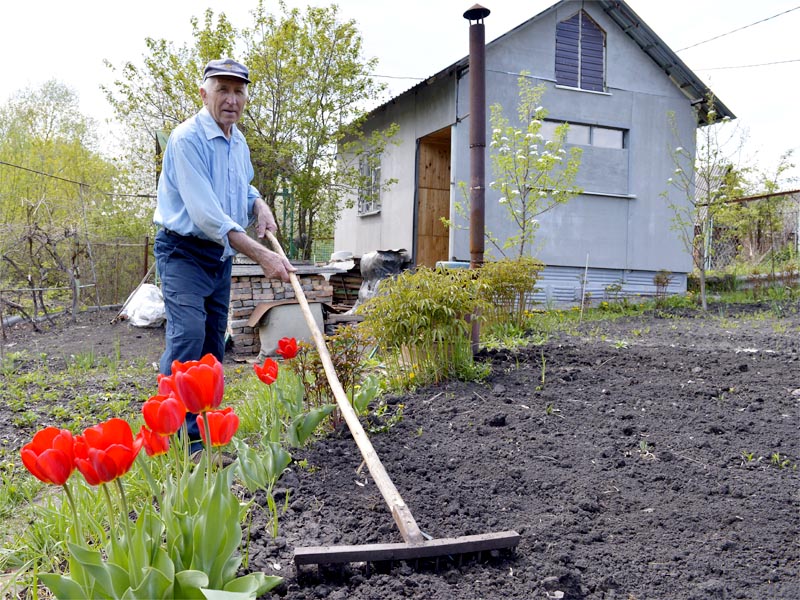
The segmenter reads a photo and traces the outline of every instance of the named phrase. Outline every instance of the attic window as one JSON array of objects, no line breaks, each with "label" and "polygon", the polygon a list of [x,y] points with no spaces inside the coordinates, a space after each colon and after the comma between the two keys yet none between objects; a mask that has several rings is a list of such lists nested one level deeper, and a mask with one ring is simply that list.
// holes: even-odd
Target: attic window
[{"label": "attic window", "polygon": [[582,10],[570,18],[558,23],[556,27],[556,44],[555,67],[557,84],[592,91],[605,91],[605,32]]}]

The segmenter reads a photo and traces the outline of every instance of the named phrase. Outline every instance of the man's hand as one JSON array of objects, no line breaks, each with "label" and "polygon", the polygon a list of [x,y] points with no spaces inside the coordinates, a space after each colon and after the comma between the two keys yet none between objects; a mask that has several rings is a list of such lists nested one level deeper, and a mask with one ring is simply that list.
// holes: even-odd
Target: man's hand
[{"label": "man's hand", "polygon": [[247,256],[258,263],[267,278],[279,279],[288,283],[290,279],[289,274],[297,269],[285,258],[275,252],[269,250],[262,244],[254,240],[245,233],[233,230],[228,232],[228,239],[231,247]]},{"label": "man's hand", "polygon": [[269,207],[262,198],[257,198],[254,203],[253,212],[256,219],[256,233],[258,238],[260,239],[265,237],[266,231],[272,232],[273,234],[277,232],[277,226],[273,215]]}]

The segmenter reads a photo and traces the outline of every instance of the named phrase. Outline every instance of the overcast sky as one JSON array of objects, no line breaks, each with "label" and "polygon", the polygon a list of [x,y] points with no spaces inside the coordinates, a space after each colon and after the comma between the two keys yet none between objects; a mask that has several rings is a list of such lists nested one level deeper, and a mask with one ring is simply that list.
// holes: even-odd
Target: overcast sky
[{"label": "overcast sky", "polygon": [[[800,121],[796,113],[800,88],[800,0],[628,0],[628,4],[694,71],[738,117],[740,127],[749,131],[748,160],[772,171],[779,156],[792,148],[795,152],[795,162],[800,162]],[[111,83],[111,72],[103,64],[104,58],[119,67],[126,61],[141,62],[145,37],[164,38],[179,44],[191,41],[190,17],[203,15],[206,8],[225,13],[236,27],[245,27],[257,0],[139,0],[127,3],[92,0],[25,0],[3,3],[0,43],[4,63],[0,80],[0,102],[5,102],[13,92],[57,78],[78,92],[84,112],[102,120],[112,114],[98,86]],[[475,0],[403,0],[395,3],[378,0],[338,0],[342,17],[356,20],[363,35],[366,56],[380,59],[376,74],[386,77],[393,96],[468,54],[468,23],[461,15]],[[485,19],[487,43],[554,4],[553,0],[480,0],[492,13]],[[288,7],[305,7],[307,0],[287,0]],[[265,0],[268,10],[278,11],[277,1]],[[327,2],[309,2],[320,6]],[[797,180],[790,187],[800,187]]]}]

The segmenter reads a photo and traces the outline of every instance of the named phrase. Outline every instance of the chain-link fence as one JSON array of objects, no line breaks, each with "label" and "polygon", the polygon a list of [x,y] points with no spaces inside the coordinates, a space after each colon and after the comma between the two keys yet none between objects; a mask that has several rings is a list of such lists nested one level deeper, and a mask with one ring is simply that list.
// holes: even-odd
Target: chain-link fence
[{"label": "chain-link fence", "polygon": [[782,264],[797,257],[800,249],[800,191],[793,191],[744,198],[727,203],[711,223],[712,233],[707,253],[706,269],[724,270],[735,265],[746,265],[755,268],[766,263]]}]

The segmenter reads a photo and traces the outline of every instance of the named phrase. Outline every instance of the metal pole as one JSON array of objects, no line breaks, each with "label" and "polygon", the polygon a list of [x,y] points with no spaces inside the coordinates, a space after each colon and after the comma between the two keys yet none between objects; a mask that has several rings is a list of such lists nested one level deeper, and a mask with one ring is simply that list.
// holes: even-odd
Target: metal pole
[{"label": "metal pole", "polygon": [[[464,13],[464,18],[470,21],[469,34],[469,68],[470,128],[469,132],[470,154],[470,269],[479,269],[484,263],[485,210],[485,166],[486,132],[485,35],[484,18],[490,14],[489,9],[476,4]],[[473,354],[479,350],[480,327],[478,319],[472,319],[471,344]]]},{"label": "metal pole", "polygon": [[470,20],[469,37],[469,66],[470,124],[469,138],[470,146],[470,242],[471,268],[478,268],[484,263],[485,199],[486,100],[485,71],[485,28],[483,20],[491,11],[477,4],[464,13],[464,17]]}]

